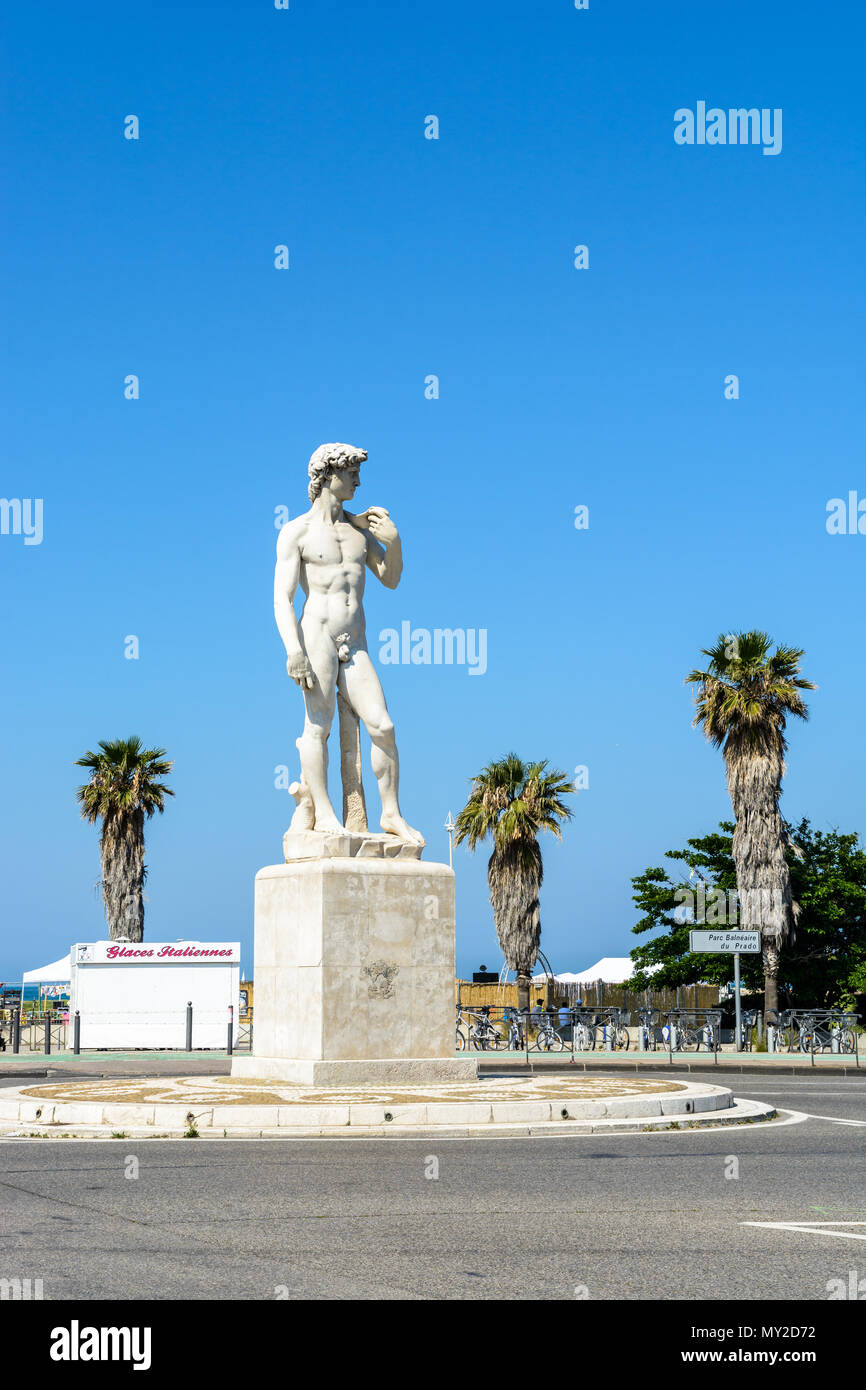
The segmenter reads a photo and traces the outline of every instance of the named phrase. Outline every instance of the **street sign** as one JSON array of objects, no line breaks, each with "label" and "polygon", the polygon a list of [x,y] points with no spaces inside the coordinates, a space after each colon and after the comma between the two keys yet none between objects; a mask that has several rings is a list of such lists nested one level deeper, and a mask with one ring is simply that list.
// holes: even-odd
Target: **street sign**
[{"label": "street sign", "polygon": [[732,953],[761,954],[761,931],[703,930],[691,930],[690,935],[690,951],[697,952]]}]

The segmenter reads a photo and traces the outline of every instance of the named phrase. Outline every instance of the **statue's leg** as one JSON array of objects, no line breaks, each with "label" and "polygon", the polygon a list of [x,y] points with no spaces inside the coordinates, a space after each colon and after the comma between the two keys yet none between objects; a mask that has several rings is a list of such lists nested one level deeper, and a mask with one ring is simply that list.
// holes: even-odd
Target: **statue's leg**
[{"label": "statue's leg", "polygon": [[311,634],[304,632],[307,655],[316,677],[314,688],[304,690],[305,720],[303,734],[297,741],[303,780],[309,788],[315,810],[315,829],[319,831],[340,831],[342,827],[330,800],[327,786],[328,753],[327,742],[333,718],[338,660],[333,643],[325,631]]},{"label": "statue's leg", "polygon": [[366,650],[357,650],[350,661],[341,668],[340,677],[348,701],[363,721],[371,740],[371,763],[379,788],[382,804],[381,829],[410,843],[424,845],[423,836],[406,822],[401,814],[398,801],[399,765],[393,725],[388,712],[379,677]]}]

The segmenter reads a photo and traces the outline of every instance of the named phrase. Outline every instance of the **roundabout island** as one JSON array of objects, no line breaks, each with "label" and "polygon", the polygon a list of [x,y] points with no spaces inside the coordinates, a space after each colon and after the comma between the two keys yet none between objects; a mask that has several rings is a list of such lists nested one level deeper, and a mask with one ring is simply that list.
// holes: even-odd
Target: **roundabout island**
[{"label": "roundabout island", "polygon": [[0,1095],[0,1133],[8,1137],[79,1138],[146,1137],[163,1138],[320,1138],[421,1137],[425,1135],[555,1135],[730,1125],[774,1118],[774,1107],[752,1100],[738,1100],[725,1086],[654,1078],[560,1075],[547,1077],[502,1076],[448,1084],[315,1087],[234,1076],[73,1080],[15,1087]]}]

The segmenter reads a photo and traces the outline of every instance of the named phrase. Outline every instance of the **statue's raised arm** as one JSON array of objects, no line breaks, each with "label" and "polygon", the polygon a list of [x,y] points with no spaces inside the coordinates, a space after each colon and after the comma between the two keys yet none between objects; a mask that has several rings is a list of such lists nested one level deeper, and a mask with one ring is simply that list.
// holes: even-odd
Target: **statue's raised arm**
[{"label": "statue's raised arm", "polygon": [[368,533],[367,566],[388,589],[395,589],[399,582],[403,568],[401,540],[396,527],[385,508],[374,505],[359,515],[344,513],[355,527]]}]

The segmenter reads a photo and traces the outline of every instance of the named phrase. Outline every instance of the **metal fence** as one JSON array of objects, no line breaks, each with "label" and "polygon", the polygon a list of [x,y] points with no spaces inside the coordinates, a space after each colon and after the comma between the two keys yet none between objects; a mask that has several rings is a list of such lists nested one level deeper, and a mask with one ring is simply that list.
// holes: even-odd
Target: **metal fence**
[{"label": "metal fence", "polygon": [[67,1022],[58,1012],[30,1009],[22,1014],[16,1009],[0,1011],[0,1053],[7,1052],[17,1053],[23,1051],[49,1054],[53,1051],[66,1051],[68,1026]]},{"label": "metal fence", "polygon": [[456,1013],[456,1045],[458,1051],[471,1050],[488,1052],[558,1052],[625,1051],[630,1046],[629,1015],[615,1006],[520,1010],[506,1005],[485,1005],[475,1009],[458,1006]]},{"label": "metal fence", "polygon": [[768,1018],[767,1043],[769,1052],[809,1053],[814,1064],[814,1056],[828,1051],[835,1055],[854,1055],[855,1064],[859,1069],[859,1013],[838,1009],[813,1008],[786,1010]]},{"label": "metal fence", "polygon": [[[722,1008],[716,1007],[659,1009],[643,1006],[633,1013],[615,1005],[593,1006],[583,1003],[579,1006],[520,1011],[507,1005],[485,1005],[475,1009],[459,1005],[456,1010],[456,1050],[524,1054],[528,1063],[531,1053],[585,1054],[634,1050],[643,1053],[664,1053],[671,1064],[676,1053],[708,1052],[717,1065],[722,1044]],[[768,1023],[765,1046],[758,1013],[744,1013],[740,1039],[732,1035],[736,1052],[751,1051],[753,1042],[767,1052],[798,1051],[811,1054],[812,1065],[817,1052],[850,1055],[859,1069],[859,1015],[845,1011],[811,1009],[784,1013]]]},{"label": "metal fence", "polygon": [[[87,1049],[86,1017],[83,1022],[78,1011],[72,1016],[61,1017],[60,1012],[29,1009],[24,1012],[14,1009],[0,1010],[0,1054],[29,1052],[47,1055],[64,1052],[76,1055],[82,1051],[82,1038],[87,1051],[112,1050],[107,1048]],[[253,1022],[239,1022],[235,1026],[231,1009],[226,1027],[226,1050],[229,1055],[236,1051],[252,1051]],[[193,1005],[188,1003],[185,1010],[177,1012],[176,1023],[177,1039],[176,1048],[159,1048],[160,1051],[183,1050],[190,1052],[194,1050],[214,1051],[219,1049],[193,1049]],[[122,1049],[133,1051],[141,1049]]]}]

